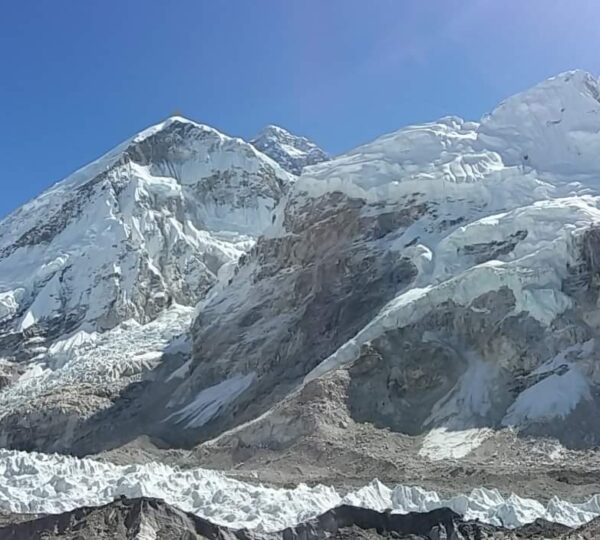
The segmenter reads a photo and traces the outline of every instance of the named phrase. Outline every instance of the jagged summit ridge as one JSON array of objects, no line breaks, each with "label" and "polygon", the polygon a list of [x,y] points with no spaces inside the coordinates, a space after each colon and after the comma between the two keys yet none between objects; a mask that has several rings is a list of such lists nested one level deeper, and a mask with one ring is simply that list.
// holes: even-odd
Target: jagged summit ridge
[{"label": "jagged summit ridge", "polygon": [[278,163],[286,170],[296,175],[300,175],[304,168],[328,160],[329,156],[313,142],[306,138],[294,135],[283,128],[275,125],[268,125],[254,138],[250,141],[256,148],[270,157]]}]

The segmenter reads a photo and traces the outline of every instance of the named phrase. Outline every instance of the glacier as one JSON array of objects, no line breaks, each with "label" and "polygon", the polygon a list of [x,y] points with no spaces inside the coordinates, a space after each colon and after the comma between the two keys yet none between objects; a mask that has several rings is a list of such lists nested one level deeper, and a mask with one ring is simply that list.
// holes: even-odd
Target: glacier
[{"label": "glacier", "polygon": [[468,493],[445,498],[432,491],[413,486],[398,485],[391,488],[376,480],[361,488],[343,495],[331,487],[320,485],[313,487],[301,484],[293,489],[273,488],[241,482],[219,472],[201,469],[179,469],[156,463],[141,465],[118,466],[89,459],[79,459],[63,456],[0,450],[0,510],[17,513],[60,513],[79,507],[105,504],[121,496],[132,498],[145,496],[159,498],[183,510],[231,528],[247,528],[262,531],[275,531],[301,523],[341,504],[347,504],[380,511],[389,510],[397,513],[420,512],[447,507],[469,519],[477,519],[483,522],[512,528],[532,522],[540,518],[574,527],[581,525],[600,515],[600,494],[582,503],[570,503],[554,497],[545,505],[535,500],[523,498],[513,494],[505,497],[496,489],[477,488]]}]

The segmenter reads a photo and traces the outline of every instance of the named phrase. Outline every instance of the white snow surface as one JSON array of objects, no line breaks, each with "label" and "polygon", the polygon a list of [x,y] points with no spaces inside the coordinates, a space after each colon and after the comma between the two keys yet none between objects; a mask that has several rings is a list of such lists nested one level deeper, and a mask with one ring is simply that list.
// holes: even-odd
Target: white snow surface
[{"label": "white snow surface", "polygon": [[510,407],[503,421],[504,425],[520,425],[533,420],[546,420],[566,415],[573,410],[580,401],[591,397],[590,385],[585,376],[577,367],[572,367],[567,373],[562,375],[554,374],[522,392]]},{"label": "white snow surface", "polygon": [[530,166],[539,170],[572,176],[579,174],[587,175],[600,173],[598,128],[600,123],[600,84],[597,78],[583,71],[571,71],[551,78],[524,92],[516,94],[503,102],[490,114],[483,118],[478,133],[478,145],[499,152],[505,164]]},{"label": "white snow surface", "polygon": [[451,116],[428,123],[406,127],[358,147],[329,161],[314,166],[307,170],[295,187],[296,193],[305,192],[312,196],[337,191],[368,200],[389,200],[416,191],[424,191],[434,199],[461,194],[468,195],[473,200],[482,199],[496,207],[521,205],[539,199],[541,195],[551,195],[559,182],[571,190],[584,186],[580,182],[597,184],[597,174],[600,170],[597,156],[600,151],[600,81],[580,70],[561,74],[506,100],[478,123]]},{"label": "white snow surface", "polygon": [[478,447],[495,432],[487,428],[476,428],[454,431],[450,431],[445,428],[434,428],[424,438],[419,454],[434,461],[449,459],[459,459],[465,457],[472,451]]},{"label": "white snow surface", "polygon": [[596,495],[584,503],[575,504],[553,498],[546,507],[535,500],[521,498],[515,495],[505,498],[498,491],[481,488],[447,499],[441,498],[437,493],[412,486],[400,485],[390,488],[375,480],[370,484],[343,497],[333,488],[320,485],[312,488],[302,484],[293,489],[278,489],[249,484],[232,479],[221,473],[202,469],[182,470],[159,464],[120,466],[63,456],[0,450],[0,510],[22,513],[61,513],[78,507],[105,504],[122,495],[128,497],[158,497],[179,508],[225,526],[273,531],[297,524],[344,503],[382,511],[388,509],[398,513],[417,511],[423,512],[442,507],[449,507],[469,519],[477,518],[484,522],[511,527],[515,527],[541,518],[571,526],[578,526],[600,515],[600,496]]},{"label": "white snow surface", "polygon": [[509,408],[501,424],[508,426],[516,426],[531,422],[548,420],[567,416],[580,402],[591,398],[592,389],[586,367],[586,360],[595,363],[594,353],[594,339],[580,345],[569,348],[536,369],[532,374],[545,376],[540,381],[524,390]]}]

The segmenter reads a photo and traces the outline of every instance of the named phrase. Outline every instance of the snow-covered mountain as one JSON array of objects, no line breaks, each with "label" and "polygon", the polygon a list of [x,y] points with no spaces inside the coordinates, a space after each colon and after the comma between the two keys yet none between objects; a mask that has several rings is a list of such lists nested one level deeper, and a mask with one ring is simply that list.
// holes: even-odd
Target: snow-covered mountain
[{"label": "snow-covered mountain", "polygon": [[522,434],[556,437],[566,446],[586,447],[600,442],[599,309],[600,193],[599,189],[600,85],[591,75],[578,71],[559,75],[505,101],[478,123],[451,117],[401,129],[327,161],[315,162],[297,178],[286,171],[305,166],[286,160],[298,150],[304,160],[312,153],[278,128],[267,128],[264,145],[231,139],[210,128],[176,117],[145,131],[32,201],[0,223],[0,354],[6,387],[0,392],[0,442],[9,447],[95,453],[147,434],[173,446],[191,447],[217,436],[211,447],[243,444],[248,454],[266,448],[286,448],[305,437],[348,437],[352,426],[367,424],[419,439],[424,458],[433,455],[447,437],[469,437],[469,451],[495,430],[513,429]]},{"label": "snow-covered mountain", "polygon": [[127,375],[121,384],[152,366],[160,357],[160,347],[188,327],[195,306],[220,281],[226,281],[238,258],[252,246],[257,236],[271,224],[274,210],[294,178],[249,144],[183,118],[173,117],[138,134],[89,165],[54,186],[0,222],[0,354],[3,376],[8,382],[26,372],[0,399],[0,410],[9,414],[25,402],[34,415],[39,413],[37,398],[58,399],[62,391],[75,407],[87,404],[92,412],[107,398],[107,385]]},{"label": "snow-covered mountain", "polygon": [[299,175],[305,167],[323,162],[328,160],[329,156],[315,144],[307,138],[294,135],[279,126],[269,125],[262,130],[255,138],[250,141],[257,149],[270,157],[279,164],[286,170],[295,175]]},{"label": "snow-covered mountain", "polygon": [[[191,371],[172,404],[182,427],[195,431],[200,441],[238,426],[232,437],[256,448],[285,447],[326,421],[326,408],[312,424],[297,413],[298,388],[331,375],[338,381],[329,432],[336,430],[341,405],[350,419],[414,436],[482,429],[512,427],[524,433],[558,437],[565,445],[580,447],[600,442],[598,352],[598,265],[600,205],[596,146],[600,140],[599,82],[585,72],[565,73],[511,98],[477,123],[453,117],[402,129],[310,169],[295,183],[273,226],[241,263],[230,286],[205,304],[195,324]],[[221,395],[213,415],[205,412],[213,391]],[[271,408],[283,399],[290,407]]]},{"label": "snow-covered mountain", "polygon": [[225,136],[213,129],[174,117],[139,134],[47,191],[0,222],[0,332],[4,339],[40,337],[57,325],[65,332],[85,322],[90,330],[107,330],[128,318],[142,323],[151,321],[170,304],[194,305],[216,281],[223,266],[236,260],[271,222],[273,211],[292,179],[274,163],[245,142]]}]

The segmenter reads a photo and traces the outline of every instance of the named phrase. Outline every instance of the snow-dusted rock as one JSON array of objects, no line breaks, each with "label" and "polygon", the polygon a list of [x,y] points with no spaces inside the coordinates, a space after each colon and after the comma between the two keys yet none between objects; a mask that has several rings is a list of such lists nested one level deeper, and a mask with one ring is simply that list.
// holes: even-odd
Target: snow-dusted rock
[{"label": "snow-dusted rock", "polygon": [[236,260],[271,221],[273,210],[287,189],[291,177],[245,142],[225,136],[213,129],[176,117],[144,131],[50,189],[0,222],[0,335],[5,341],[16,334],[24,336],[66,333],[84,322],[89,329],[105,330],[129,318],[145,324],[171,304],[195,305],[216,281],[221,266]]},{"label": "snow-dusted rock", "polygon": [[[529,433],[557,436],[567,445],[583,446],[600,441],[600,405],[596,399],[598,383],[598,265],[600,206],[594,145],[600,129],[600,116],[596,115],[598,86],[592,76],[578,72],[560,75],[506,101],[478,124],[450,116],[429,124],[407,127],[306,170],[293,185],[285,205],[279,208],[274,224],[242,261],[229,287],[207,301],[194,326],[194,357],[189,378],[181,387],[182,406],[205,388],[230,377],[253,374],[254,382],[217,418],[205,425],[202,437],[210,436],[257,417],[300,385],[336,369],[348,370],[351,380],[347,398],[353,418],[415,436],[436,429],[448,432],[512,426]],[[566,113],[560,125],[547,120],[557,107]],[[562,355],[566,358],[563,366],[539,371]],[[586,148],[572,147],[575,138]]]},{"label": "snow-dusted rock", "polygon": [[255,138],[250,141],[256,148],[271,158],[292,174],[299,175],[305,167],[320,163],[329,159],[329,156],[314,143],[306,138],[297,136],[278,126],[273,125],[269,125],[262,130]]}]

